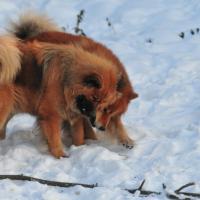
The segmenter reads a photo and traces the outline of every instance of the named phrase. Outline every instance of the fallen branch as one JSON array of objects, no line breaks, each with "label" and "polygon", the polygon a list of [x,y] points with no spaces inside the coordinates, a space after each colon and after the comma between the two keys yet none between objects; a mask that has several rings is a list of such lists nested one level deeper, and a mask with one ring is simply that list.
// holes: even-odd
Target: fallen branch
[{"label": "fallen branch", "polygon": [[[14,180],[29,181],[33,181],[37,182],[41,184],[45,184],[51,186],[66,187],[64,188],[76,186],[81,186],[87,188],[91,188],[100,187],[97,183],[95,184],[90,184],[76,183],[62,182],[52,181],[36,178],[30,176],[26,176],[22,174],[20,175],[0,175],[0,180],[7,179]],[[192,200],[190,197],[200,198],[200,193],[194,193],[186,192],[182,192],[182,190],[188,187],[193,186],[196,184],[194,183],[188,183],[175,190],[173,194],[167,191],[167,188],[165,184],[163,184],[163,188],[165,196],[169,199],[188,200]],[[163,194],[160,192],[145,190],[143,188],[145,181],[144,179],[137,189],[123,189],[126,191],[132,194],[134,194],[138,191],[140,192],[140,196],[159,195]],[[179,196],[180,194],[181,196],[181,197]]]},{"label": "fallen branch", "polygon": [[193,186],[196,184],[193,182],[190,183],[186,184],[179,188],[180,189],[175,190],[175,193],[179,195],[181,195],[181,194],[186,196],[197,197],[195,198],[200,198],[200,194],[198,193],[185,192],[181,192],[182,190],[188,187]]},{"label": "fallen branch", "polygon": [[175,199],[182,200],[186,200],[181,198],[180,198],[176,195],[171,193],[166,190],[167,188],[165,184],[162,184],[163,189],[167,198],[170,199]]},{"label": "fallen branch", "polygon": [[179,189],[175,190],[175,193],[178,193],[185,188],[190,186],[194,186],[196,184],[193,182],[186,184],[180,187]]},{"label": "fallen branch", "polygon": [[[97,183],[95,184],[88,184],[76,183],[62,182],[52,181],[36,178],[28,176],[22,174],[20,175],[0,175],[0,180],[7,179],[14,180],[29,181],[33,181],[38,182],[42,184],[45,184],[51,186],[66,187],[81,186],[87,188],[92,188],[99,187]],[[149,191],[145,190],[142,189],[145,182],[145,180],[143,180],[139,187],[136,189],[123,189],[125,190],[132,194],[135,194],[136,191],[140,191],[140,194],[144,196],[148,196],[152,194],[160,195],[161,193],[153,191]]]},{"label": "fallen branch", "polygon": [[0,175],[0,180],[7,179],[14,180],[31,181],[40,182],[38,183],[45,184],[50,186],[67,187],[71,187],[76,186],[78,185],[83,187],[90,188],[98,187],[98,185],[96,184],[90,184],[74,183],[62,182],[52,181],[36,178],[28,176],[24,176],[23,174],[21,175]]},{"label": "fallen branch", "polygon": [[136,189],[131,189],[133,190],[129,189],[124,189],[127,191],[132,194],[135,194],[138,190],[140,193],[140,195],[144,196],[148,196],[153,194],[158,195],[162,194],[159,192],[144,190],[143,191],[143,186],[145,182],[145,180],[143,180],[139,187]]}]

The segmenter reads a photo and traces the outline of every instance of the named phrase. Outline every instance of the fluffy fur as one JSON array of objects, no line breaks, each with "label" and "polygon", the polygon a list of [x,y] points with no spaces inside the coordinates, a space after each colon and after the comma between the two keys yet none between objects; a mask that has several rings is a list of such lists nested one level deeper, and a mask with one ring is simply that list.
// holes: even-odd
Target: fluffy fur
[{"label": "fluffy fur", "polygon": [[[67,33],[59,32],[52,30],[48,29],[42,33],[40,32],[33,37],[30,31],[26,38],[22,38],[28,41],[32,41],[36,40],[45,42],[49,42],[59,44],[72,44],[77,46],[81,46],[84,50],[97,55],[97,56],[110,61],[113,63],[113,68],[116,68],[119,76],[119,80],[117,84],[117,90],[122,93],[121,97],[115,103],[111,104],[111,102],[105,102],[98,106],[96,114],[95,126],[100,130],[104,130],[106,129],[109,133],[118,137],[121,143],[128,147],[132,147],[133,142],[128,136],[125,130],[121,121],[121,116],[127,109],[128,105],[130,101],[138,96],[134,91],[132,87],[127,74],[123,65],[114,53],[109,49],[105,46],[87,37],[74,35]],[[18,24],[19,27],[23,27],[23,24]]]},{"label": "fluffy fur", "polygon": [[17,36],[18,38],[25,39],[28,37],[33,37],[45,31],[61,31],[61,29],[49,18],[45,15],[39,14],[32,11],[28,11],[26,12],[20,16],[18,22],[11,21],[10,26],[8,29],[11,33]]},{"label": "fluffy fur", "polygon": [[0,83],[8,83],[12,82],[14,78],[15,78],[17,73],[20,69],[21,65],[21,54],[17,46],[18,39],[14,38],[16,37],[6,36],[0,36]]},{"label": "fluffy fur", "polygon": [[[116,92],[117,74],[116,70],[112,67],[112,63],[97,56],[91,53],[86,52],[80,48],[70,45],[58,45],[45,43],[33,42],[24,44],[18,41],[17,46],[19,50],[19,57],[21,54],[21,67],[18,72],[14,69],[13,73],[16,78],[10,83],[4,83],[0,84],[1,93],[0,94],[0,138],[5,138],[5,128],[6,124],[12,115],[19,112],[26,112],[38,116],[38,121],[48,142],[50,152],[57,158],[65,155],[62,146],[60,131],[61,125],[63,121],[68,121],[72,127],[74,143],[82,144],[84,139],[84,132],[88,122],[86,124],[87,119],[92,118],[98,103],[104,99],[115,102],[120,95]],[[87,83],[93,83],[93,80],[98,81],[93,85]],[[7,53],[12,55],[12,51]],[[16,44],[13,45],[16,49]],[[2,74],[3,81],[4,78]]]}]

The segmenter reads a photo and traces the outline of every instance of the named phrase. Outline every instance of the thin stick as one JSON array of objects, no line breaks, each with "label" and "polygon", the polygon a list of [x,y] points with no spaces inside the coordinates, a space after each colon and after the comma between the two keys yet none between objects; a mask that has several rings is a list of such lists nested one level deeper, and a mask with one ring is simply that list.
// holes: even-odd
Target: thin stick
[{"label": "thin stick", "polygon": [[83,187],[90,188],[98,187],[98,185],[96,184],[90,184],[74,183],[62,182],[52,181],[36,178],[28,176],[20,175],[0,175],[0,180],[7,179],[15,180],[32,181],[38,182],[42,184],[45,184],[50,186],[67,187],[71,187],[76,186],[78,185]]},{"label": "thin stick", "polygon": [[186,184],[182,186],[176,190],[175,189],[175,193],[178,193],[185,188],[188,187],[195,185],[195,183],[193,182]]},{"label": "thin stick", "polygon": [[[81,186],[87,188],[92,188],[99,187],[98,184],[86,184],[78,183],[62,182],[52,181],[41,179],[23,175],[23,174],[19,175],[0,175],[0,180],[7,179],[16,180],[29,181],[33,181],[37,182],[51,186],[66,187],[64,188],[76,186]],[[180,192],[185,188],[194,185],[194,183],[188,183],[179,188],[180,189],[175,190],[175,194],[173,194],[169,193],[166,189],[166,185],[163,184],[163,188],[166,196],[168,199],[190,200],[189,196],[190,197],[200,198],[200,194],[198,193]],[[137,189],[123,189],[130,193],[134,195],[136,191],[140,191],[140,195],[142,196],[157,195],[161,195],[161,192],[152,191],[144,190],[142,189],[144,185],[145,181],[144,179]],[[181,198],[178,196],[176,195],[183,195],[187,197],[185,198]]]},{"label": "thin stick", "polygon": [[166,189],[167,188],[165,184],[162,184],[162,186],[166,196],[167,196],[168,199],[176,199],[180,200],[181,199],[177,196],[168,192]]},{"label": "thin stick", "polygon": [[160,192],[152,191],[144,190],[142,189],[144,185],[145,181],[145,178],[137,189],[131,189],[133,190],[129,189],[124,189],[127,191],[132,194],[135,194],[136,191],[140,191],[140,195],[147,196],[152,195],[150,194],[160,195],[161,193]]},{"label": "thin stick", "polygon": [[180,191],[188,187],[193,186],[196,184],[193,182],[190,183],[186,184],[182,186],[176,190],[175,191],[176,194],[179,194],[192,197],[200,198],[200,193],[185,192],[182,192]]},{"label": "thin stick", "polygon": [[192,197],[200,198],[200,194],[198,193],[182,192],[179,192],[178,194]]},{"label": "thin stick", "polygon": [[138,189],[140,191],[141,191],[145,182],[145,179],[144,179]]}]

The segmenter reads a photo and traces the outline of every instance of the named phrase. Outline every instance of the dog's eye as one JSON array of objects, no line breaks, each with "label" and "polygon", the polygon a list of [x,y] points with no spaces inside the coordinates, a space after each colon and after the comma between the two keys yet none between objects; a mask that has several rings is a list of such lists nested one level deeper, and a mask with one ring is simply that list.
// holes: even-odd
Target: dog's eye
[{"label": "dog's eye", "polygon": [[101,86],[99,79],[94,75],[89,75],[85,77],[83,81],[84,84],[89,87],[93,87],[98,89],[102,87]]},{"label": "dog's eye", "polygon": [[104,108],[103,111],[103,113],[107,114],[111,111],[107,108]]}]

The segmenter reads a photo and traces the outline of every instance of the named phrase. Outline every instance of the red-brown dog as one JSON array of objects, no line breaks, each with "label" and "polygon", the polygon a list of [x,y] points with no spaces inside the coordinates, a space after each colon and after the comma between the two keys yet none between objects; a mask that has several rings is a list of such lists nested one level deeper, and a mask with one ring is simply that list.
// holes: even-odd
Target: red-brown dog
[{"label": "red-brown dog", "polygon": [[6,124],[12,115],[19,112],[27,112],[38,117],[39,123],[48,142],[50,152],[57,158],[65,156],[62,145],[60,133],[61,124],[65,120],[69,122],[73,130],[74,144],[78,137],[81,143],[83,139],[79,136],[83,136],[85,128],[84,125],[87,119],[94,121],[96,109],[99,104],[104,101],[110,102],[114,102],[120,97],[120,93],[116,91],[116,85],[118,81],[118,74],[112,63],[93,54],[85,51],[81,48],[73,45],[60,45],[38,42],[22,43],[13,37],[0,37],[0,65],[1,69],[0,78],[0,138],[4,138]]},{"label": "red-brown dog", "polygon": [[87,37],[74,35],[67,33],[61,32],[56,25],[54,27],[52,22],[43,16],[35,15],[29,15],[29,14],[21,17],[20,21],[17,23],[13,23],[12,31],[17,37],[26,41],[34,41],[34,40],[59,44],[71,44],[82,47],[84,50],[97,55],[97,56],[110,61],[113,63],[113,68],[116,68],[120,77],[117,86],[117,90],[123,95],[117,101],[111,104],[105,100],[101,105],[99,104],[96,114],[95,126],[100,130],[106,130],[113,135],[117,135],[119,141],[127,147],[130,148],[133,146],[133,141],[129,138],[121,121],[121,116],[127,109],[128,105],[130,101],[138,96],[134,91],[132,87],[127,74],[123,65],[117,57],[113,52],[103,45]]}]

